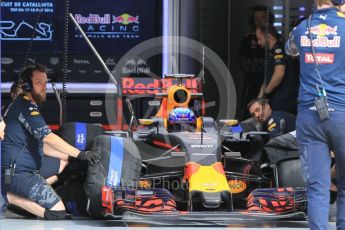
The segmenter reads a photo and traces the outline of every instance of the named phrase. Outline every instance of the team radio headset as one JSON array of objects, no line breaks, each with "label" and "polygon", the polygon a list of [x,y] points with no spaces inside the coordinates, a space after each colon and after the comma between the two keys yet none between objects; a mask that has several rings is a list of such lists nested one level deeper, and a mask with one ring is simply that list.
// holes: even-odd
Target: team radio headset
[{"label": "team radio headset", "polygon": [[37,67],[36,65],[31,65],[27,67],[26,67],[22,74],[21,74],[20,78],[22,79],[21,82],[21,88],[26,92],[31,92],[33,88],[31,76],[34,69],[38,68]]}]

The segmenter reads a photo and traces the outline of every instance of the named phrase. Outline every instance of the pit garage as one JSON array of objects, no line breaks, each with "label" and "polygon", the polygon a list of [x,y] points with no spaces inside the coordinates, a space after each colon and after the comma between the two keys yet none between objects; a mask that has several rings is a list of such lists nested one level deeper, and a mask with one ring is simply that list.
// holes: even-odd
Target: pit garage
[{"label": "pit garage", "polygon": [[[66,159],[56,175],[58,179],[50,184],[67,209],[65,219],[57,221],[47,221],[30,213],[24,206],[11,204],[0,198],[0,206],[6,207],[0,213],[0,226],[5,229],[36,229],[55,228],[64,229],[148,227],[229,228],[281,228],[308,229],[307,196],[294,128],[290,131],[288,120],[280,119],[275,123],[258,121],[250,110],[252,100],[265,95],[271,78],[268,46],[261,46],[255,30],[262,27],[264,37],[268,39],[270,27],[274,28],[276,41],[285,44],[292,29],[308,17],[315,6],[312,1],[268,0],[257,1],[201,0],[100,0],[96,1],[68,0],[11,1],[0,1],[1,7],[1,113],[6,123],[11,104],[24,94],[34,95],[34,84],[22,79],[24,69],[43,64],[48,78],[44,92],[45,103],[38,103],[38,115],[42,117],[50,131],[81,152],[95,151],[98,155],[95,164],[85,161]],[[287,112],[294,118],[297,114],[297,97],[299,82],[299,64],[297,59],[283,56],[283,50],[276,48],[274,59],[284,59],[284,79],[278,93],[281,100],[271,109]],[[336,192],[332,191],[329,218],[329,229],[336,229]],[[52,161],[43,159],[37,174],[54,167]],[[329,27],[313,28],[329,34],[337,34],[337,28]],[[12,126],[7,125],[2,146],[10,139],[6,134]],[[7,166],[3,163],[1,180],[5,180]],[[22,157],[21,150],[14,161]],[[279,128],[279,133],[273,135],[273,131]],[[7,190],[2,183],[2,191]]]}]

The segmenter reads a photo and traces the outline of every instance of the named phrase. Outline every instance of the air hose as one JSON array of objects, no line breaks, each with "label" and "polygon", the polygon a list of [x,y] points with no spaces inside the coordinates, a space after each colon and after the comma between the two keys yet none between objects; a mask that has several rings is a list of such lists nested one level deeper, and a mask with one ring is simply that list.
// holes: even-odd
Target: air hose
[{"label": "air hose", "polygon": [[[263,89],[263,94],[261,100],[262,107],[262,111],[260,120],[263,121],[264,116],[265,112],[265,103],[267,83],[268,75],[268,67],[269,49],[268,39],[269,29],[270,7],[270,1],[268,0],[266,0],[266,9],[265,28],[265,34],[264,32],[265,39],[265,43],[264,50],[265,48],[264,67],[264,76]],[[260,131],[264,131],[263,128],[263,122],[260,122]]]},{"label": "air hose", "polygon": [[67,97],[66,84],[68,77],[68,56],[69,36],[69,11],[70,9],[69,0],[65,0],[64,3],[65,3],[64,12],[64,28],[63,49],[63,68],[62,89],[62,118],[62,122],[61,133],[64,140],[67,140],[67,129],[66,125],[67,121]]}]

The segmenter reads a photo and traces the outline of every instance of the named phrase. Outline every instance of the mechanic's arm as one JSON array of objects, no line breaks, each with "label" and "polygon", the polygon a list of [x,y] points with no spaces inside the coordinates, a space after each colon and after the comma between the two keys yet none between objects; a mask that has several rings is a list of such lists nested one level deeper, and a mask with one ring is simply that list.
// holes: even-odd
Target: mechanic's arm
[{"label": "mechanic's arm", "polygon": [[47,144],[44,144],[43,147],[43,151],[44,155],[60,159],[64,161],[68,161],[68,156],[70,156],[66,154],[55,149],[51,147]]},{"label": "mechanic's arm", "polygon": [[[23,99],[27,100],[19,115],[18,120],[34,138],[41,140],[43,142],[43,146],[46,145],[60,152],[69,156],[77,158],[80,160],[87,160],[91,164],[98,163],[100,155],[95,151],[80,151],[76,148],[70,145],[58,136],[51,131],[45,122],[43,118],[38,110],[37,105],[31,102],[27,97]],[[52,154],[55,158],[54,153],[50,152],[47,154]]]},{"label": "mechanic's arm", "polygon": [[285,45],[285,51],[287,55],[292,56],[298,56],[299,54],[298,48],[297,47],[295,43],[295,38],[293,32],[294,31],[292,31],[289,36],[288,40]]},{"label": "mechanic's arm", "polygon": [[5,133],[4,132],[6,126],[4,121],[3,120],[1,116],[0,117],[0,140],[3,140],[4,138]]},{"label": "mechanic's arm", "polygon": [[274,71],[270,81],[264,90],[263,84],[262,86],[259,93],[258,98],[261,98],[263,95],[265,93],[269,99],[269,94],[273,93],[273,92],[281,83],[285,75],[286,64],[285,57],[284,52],[283,54],[282,48],[278,47],[274,50],[274,61],[273,63],[274,67]]},{"label": "mechanic's arm", "polygon": [[[50,153],[45,153],[47,154],[51,154],[50,156],[56,157],[60,154],[65,154],[72,157],[77,158],[81,160],[87,160],[92,164],[96,163],[98,162],[100,157],[98,153],[95,151],[89,150],[91,151],[81,151],[66,142],[61,138],[57,135],[51,132],[42,139],[43,143],[53,149]],[[59,152],[58,153],[53,151],[55,150]]]},{"label": "mechanic's arm", "polygon": [[274,69],[274,74],[273,72],[272,78],[267,86],[265,90],[265,93],[268,94],[272,93],[281,83],[285,75],[285,65],[276,65]]},{"label": "mechanic's arm", "polygon": [[[62,158],[58,157],[60,154],[64,154],[72,157],[77,158],[78,154],[79,154],[80,150],[79,150],[66,142],[61,138],[57,135],[51,132],[46,136],[43,138],[43,142],[46,150],[50,152],[45,152],[46,155],[54,157],[61,159]],[[56,151],[58,152],[60,153],[56,153]]]}]

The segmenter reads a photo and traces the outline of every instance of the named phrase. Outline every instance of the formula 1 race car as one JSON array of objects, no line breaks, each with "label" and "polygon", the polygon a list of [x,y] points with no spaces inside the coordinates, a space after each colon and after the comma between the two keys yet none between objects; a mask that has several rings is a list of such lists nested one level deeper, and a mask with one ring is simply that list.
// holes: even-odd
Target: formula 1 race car
[{"label": "formula 1 race car", "polygon": [[[297,157],[287,157],[274,163],[264,154],[263,147],[268,137],[267,133],[259,132],[245,124],[239,124],[236,120],[222,119],[217,122],[212,118],[203,116],[203,95],[196,88],[186,87],[188,81],[196,80],[193,75],[173,75],[173,83],[154,95],[160,99],[160,106],[156,114],[152,117],[138,120],[138,124],[132,129],[136,117],[133,116],[127,132],[116,132],[111,135],[102,135],[95,138],[91,147],[101,153],[101,163],[89,166],[83,187],[87,201],[86,213],[96,218],[120,218],[125,219],[138,218],[142,219],[149,218],[195,219],[243,217],[268,218],[305,218],[306,204],[306,195]],[[67,209],[72,198],[65,198]],[[129,102],[129,110],[134,113]]]}]

